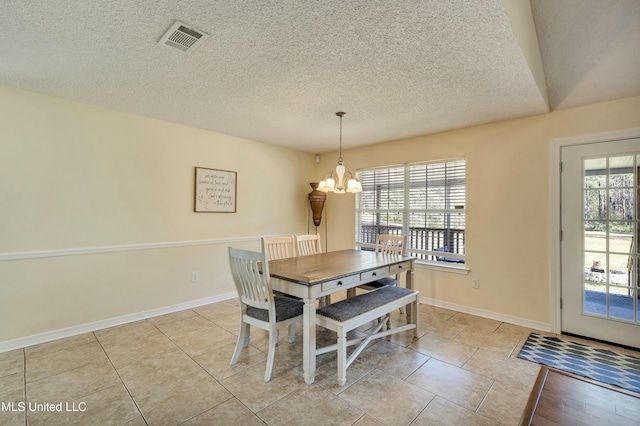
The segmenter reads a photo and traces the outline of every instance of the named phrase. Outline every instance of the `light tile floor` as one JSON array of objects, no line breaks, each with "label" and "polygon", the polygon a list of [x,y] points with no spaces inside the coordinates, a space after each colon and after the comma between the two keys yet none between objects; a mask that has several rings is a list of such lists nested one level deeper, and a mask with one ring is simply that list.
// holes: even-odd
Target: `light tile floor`
[{"label": "light tile floor", "polygon": [[[497,321],[426,305],[420,305],[420,338],[414,339],[411,331],[374,341],[348,369],[346,386],[337,385],[335,354],[326,354],[319,357],[315,384],[306,386],[302,377],[301,334],[293,345],[288,343],[286,330],[282,330],[271,382],[263,383],[268,338],[264,331],[252,329],[251,346],[244,350],[236,366],[228,365],[237,340],[238,300],[230,300],[0,354],[0,425],[178,425],[359,425],[517,425],[539,370],[539,365],[515,357],[532,330]],[[326,329],[318,332],[319,345],[334,341],[335,335]],[[395,312],[393,321],[403,321],[405,317]],[[353,334],[365,332],[364,327]]]}]

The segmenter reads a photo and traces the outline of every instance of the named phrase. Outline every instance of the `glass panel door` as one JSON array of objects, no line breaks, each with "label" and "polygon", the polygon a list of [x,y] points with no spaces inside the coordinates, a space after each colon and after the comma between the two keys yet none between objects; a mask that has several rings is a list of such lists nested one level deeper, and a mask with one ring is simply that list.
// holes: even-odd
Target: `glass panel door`
[{"label": "glass panel door", "polygon": [[638,245],[640,208],[637,203],[640,196],[640,138],[562,147],[561,203],[561,226],[562,230],[561,253],[561,327],[564,332],[640,348],[639,250]]},{"label": "glass panel door", "polygon": [[583,238],[584,256],[583,313],[619,320],[638,322],[638,285],[637,274],[638,254],[636,240],[634,236],[638,235],[637,205],[638,183],[638,155],[617,155],[583,159],[583,205],[584,217]]}]

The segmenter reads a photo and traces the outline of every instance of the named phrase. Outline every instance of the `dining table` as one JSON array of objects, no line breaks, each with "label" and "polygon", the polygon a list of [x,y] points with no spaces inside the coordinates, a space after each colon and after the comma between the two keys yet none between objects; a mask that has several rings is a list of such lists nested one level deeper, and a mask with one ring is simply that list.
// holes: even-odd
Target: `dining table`
[{"label": "dining table", "polygon": [[[314,383],[316,364],[316,299],[345,290],[355,291],[357,286],[375,281],[384,277],[405,274],[405,287],[413,289],[414,256],[394,255],[364,250],[348,249],[268,261],[273,290],[300,298],[304,301],[303,318],[303,369],[304,379],[307,384]],[[410,304],[406,310],[408,321],[412,320]]]}]

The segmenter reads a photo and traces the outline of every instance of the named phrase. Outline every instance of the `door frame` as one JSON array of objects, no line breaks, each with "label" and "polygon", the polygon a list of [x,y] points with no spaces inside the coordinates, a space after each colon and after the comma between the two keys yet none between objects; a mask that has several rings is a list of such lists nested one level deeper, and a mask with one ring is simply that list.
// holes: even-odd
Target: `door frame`
[{"label": "door frame", "polygon": [[560,163],[562,147],[612,141],[621,139],[640,138],[640,127],[626,129],[599,133],[552,139],[550,146],[550,211],[551,215],[550,222],[550,288],[551,322],[551,332],[560,334],[562,329],[560,300],[561,296],[561,229],[560,224],[561,218],[560,214],[561,204],[561,167]]}]

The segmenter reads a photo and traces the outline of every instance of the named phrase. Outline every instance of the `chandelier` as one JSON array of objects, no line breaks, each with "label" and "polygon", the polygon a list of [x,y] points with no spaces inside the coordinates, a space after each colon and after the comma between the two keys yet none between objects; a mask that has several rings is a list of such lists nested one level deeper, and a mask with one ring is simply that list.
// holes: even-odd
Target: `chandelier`
[{"label": "chandelier", "polygon": [[340,117],[340,146],[338,162],[335,171],[333,171],[320,182],[317,189],[323,192],[330,192],[342,194],[345,193],[355,193],[362,192],[362,186],[360,181],[356,178],[354,174],[347,170],[343,164],[342,151],[342,119],[346,112],[336,112],[336,116]]}]

